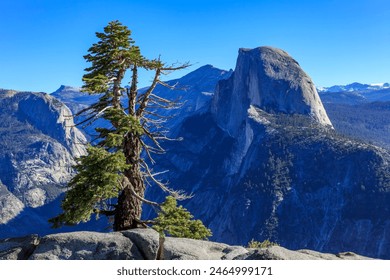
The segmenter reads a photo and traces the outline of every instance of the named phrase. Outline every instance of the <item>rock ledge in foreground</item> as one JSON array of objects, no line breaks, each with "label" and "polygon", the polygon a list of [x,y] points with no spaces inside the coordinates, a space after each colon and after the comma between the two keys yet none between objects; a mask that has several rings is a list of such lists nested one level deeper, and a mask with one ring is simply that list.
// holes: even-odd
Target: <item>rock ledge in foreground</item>
[{"label": "rock ledge in foreground", "polygon": [[[20,238],[11,238],[0,240],[0,260],[120,260],[156,260],[159,247],[159,236],[157,232],[150,229],[136,229],[120,232],[107,233],[89,232],[84,231],[80,232],[54,234],[39,238],[36,234]],[[162,259],[169,260],[358,260],[371,259],[350,252],[335,254],[329,254],[308,250],[293,251],[279,246],[274,246],[263,249],[251,249],[240,246],[233,246],[221,243],[192,239],[167,237],[164,244]]]}]

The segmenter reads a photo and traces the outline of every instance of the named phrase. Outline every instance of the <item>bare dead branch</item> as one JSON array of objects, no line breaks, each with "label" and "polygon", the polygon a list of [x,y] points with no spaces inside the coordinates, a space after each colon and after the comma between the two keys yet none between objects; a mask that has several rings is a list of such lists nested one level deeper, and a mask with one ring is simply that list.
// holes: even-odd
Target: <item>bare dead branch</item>
[{"label": "bare dead branch", "polygon": [[160,74],[161,74],[161,68],[157,68],[155,74],[153,81],[151,85],[146,92],[145,92],[140,105],[138,109],[137,108],[136,116],[140,116],[144,113],[143,112],[147,106],[149,98],[150,95],[155,88],[158,82]]},{"label": "bare dead branch", "polygon": [[143,130],[145,134],[146,135],[148,136],[151,141],[152,139],[152,141],[156,147],[160,150],[164,152],[165,150],[165,149],[161,147],[160,143],[155,139],[155,135],[154,135],[150,132],[144,127],[143,126]]},{"label": "bare dead branch", "polygon": [[[155,164],[155,161],[152,156],[151,153],[156,153],[153,151],[153,147],[151,147],[146,144],[141,140],[141,144],[143,147],[149,159],[152,164]],[[142,158],[141,161],[143,162]]]},{"label": "bare dead branch", "polygon": [[176,64],[173,64],[169,67],[163,67],[162,66],[161,71],[164,71],[163,75],[170,74],[168,73],[173,71],[180,70],[181,70],[186,68],[192,65],[188,62],[185,63],[181,64],[180,65],[176,67],[174,65]]},{"label": "bare dead branch", "polygon": [[86,124],[82,127],[84,128],[89,125],[91,124],[97,119],[108,109],[114,107],[112,106],[107,106],[95,114],[84,120],[74,125],[76,126],[80,126],[82,124]]},{"label": "bare dead branch", "polygon": [[[144,166],[147,174],[150,179],[165,192],[169,193],[172,196],[176,199],[179,200],[184,200],[193,197],[193,195],[186,195],[184,191],[180,190],[175,190],[171,189],[165,184],[155,178],[155,175],[153,175],[150,169],[146,163]],[[164,172],[168,172],[170,171],[166,171]]]},{"label": "bare dead branch", "polygon": [[128,188],[133,196],[137,198],[137,199],[154,207],[160,208],[160,204],[157,203],[146,199],[138,195],[134,190],[132,185],[129,180],[126,176],[123,176],[122,181],[123,179],[124,183],[120,182],[119,182],[121,186],[123,189],[127,187],[125,186],[128,186]]},{"label": "bare dead branch", "polygon": [[152,93],[150,94],[150,98],[154,98],[160,101],[168,103],[173,103],[173,101],[163,98]]}]

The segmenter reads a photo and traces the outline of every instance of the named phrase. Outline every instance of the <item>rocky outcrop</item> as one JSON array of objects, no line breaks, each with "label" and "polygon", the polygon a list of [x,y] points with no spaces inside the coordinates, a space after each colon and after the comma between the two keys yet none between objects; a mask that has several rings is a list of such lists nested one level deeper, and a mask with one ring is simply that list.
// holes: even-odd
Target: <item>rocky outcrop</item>
[{"label": "rocky outcrop", "polygon": [[0,260],[25,260],[29,258],[33,253],[40,241],[38,235],[32,235],[24,237],[16,238],[11,238],[0,240]]},{"label": "rocky outcrop", "polygon": [[119,233],[107,233],[85,232],[77,232],[75,233],[63,233],[47,236],[42,238],[35,250],[29,258],[33,260],[90,260],[105,260],[110,259],[114,260],[129,259],[142,259],[140,252],[134,243],[128,238]]},{"label": "rocky outcrop", "polygon": [[310,250],[300,250],[294,251],[278,246],[272,246],[268,248],[249,250],[249,252],[242,255],[237,256],[234,260],[369,260],[370,258],[358,255],[352,252],[347,252],[334,254],[322,253]]},{"label": "rocky outcrop", "polygon": [[[159,247],[159,234],[151,229],[135,229],[121,232],[108,233],[86,232],[77,232],[56,234],[39,238],[35,235],[22,238],[0,240],[0,260],[126,260],[156,260]],[[279,246],[274,246],[262,249],[252,249],[220,243],[182,238],[175,238],[167,237],[163,246],[163,253],[160,259],[167,260],[316,260],[369,259],[349,252],[335,255],[306,250],[292,251]]]},{"label": "rocky outcrop", "polygon": [[0,181],[0,224],[4,224],[18,215],[24,208],[24,204],[14,195],[3,185],[2,185]]}]

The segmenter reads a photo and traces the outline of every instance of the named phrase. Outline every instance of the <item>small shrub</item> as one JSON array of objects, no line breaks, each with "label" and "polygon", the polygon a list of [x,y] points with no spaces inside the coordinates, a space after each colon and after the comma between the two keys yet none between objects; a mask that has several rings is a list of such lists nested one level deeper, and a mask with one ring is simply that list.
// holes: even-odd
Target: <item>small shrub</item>
[{"label": "small shrub", "polygon": [[178,206],[175,198],[171,196],[168,196],[161,206],[161,210],[158,215],[154,220],[154,224],[153,228],[163,237],[168,236],[184,238],[201,239],[206,239],[211,236],[212,236],[212,232],[206,227],[203,224],[200,220],[194,220],[193,217],[189,211],[181,206]]},{"label": "small shrub", "polygon": [[253,238],[248,244],[247,248],[268,248],[272,246],[279,246],[279,244],[272,242],[268,239],[265,240],[261,242],[259,241],[255,241]]}]

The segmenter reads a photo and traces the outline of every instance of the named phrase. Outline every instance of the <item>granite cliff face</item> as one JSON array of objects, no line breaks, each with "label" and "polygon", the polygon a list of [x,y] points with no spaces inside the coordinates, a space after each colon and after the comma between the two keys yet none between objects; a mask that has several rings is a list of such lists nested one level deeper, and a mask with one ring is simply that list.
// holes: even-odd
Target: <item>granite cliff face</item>
[{"label": "granite cliff face", "polygon": [[[54,98],[42,93],[20,92],[0,90],[0,116],[2,120],[0,124],[0,178],[1,182],[0,189],[0,219],[1,235],[12,229],[1,225],[9,222],[23,212],[25,216],[31,209],[40,207],[54,200],[64,191],[63,187],[69,180],[73,174],[72,166],[74,162],[74,158],[84,154],[85,150],[83,143],[86,141],[83,135],[74,125],[70,111],[65,105]],[[39,225],[41,221],[37,219]]]},{"label": "granite cliff face", "polygon": [[325,126],[332,126],[313,83],[309,76],[301,69],[298,63],[285,52],[279,49],[268,47],[261,47],[253,49],[241,49],[240,48],[235,71],[228,80],[219,82],[216,91],[215,98],[213,99],[212,110],[219,127],[229,132],[231,135],[236,136],[242,128],[248,116],[248,110],[253,106],[269,113],[300,114],[310,116],[312,119]]},{"label": "granite cliff face", "polygon": [[[390,156],[387,150],[344,137],[334,131],[313,85],[295,61],[282,51],[270,48],[258,48],[253,50],[240,50],[236,69],[230,78],[219,82],[209,109],[189,116],[174,129],[176,137],[183,137],[183,142],[167,144],[168,154],[158,159],[161,169],[170,171],[168,178],[172,187],[179,187],[196,196],[184,205],[198,218],[202,219],[213,231],[215,240],[233,244],[245,244],[253,238],[257,240],[270,239],[290,249],[306,248],[322,251],[354,251],[360,254],[390,259],[390,212],[388,206],[390,202]],[[149,196],[154,197],[159,196],[150,189]]]},{"label": "granite cliff face", "polygon": [[23,209],[24,205],[20,199],[19,199],[13,194],[9,191],[7,187],[0,183],[0,221],[1,223],[5,223],[17,216]]}]

